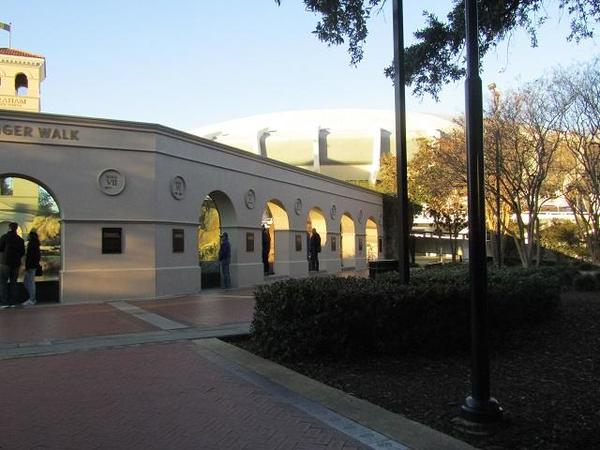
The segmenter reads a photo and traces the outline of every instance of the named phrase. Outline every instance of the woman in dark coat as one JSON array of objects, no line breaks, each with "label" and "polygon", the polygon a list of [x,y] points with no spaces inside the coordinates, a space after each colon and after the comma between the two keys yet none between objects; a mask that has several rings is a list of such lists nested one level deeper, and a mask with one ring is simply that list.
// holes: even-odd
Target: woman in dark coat
[{"label": "woman in dark coat", "polygon": [[35,278],[37,269],[40,263],[41,256],[40,249],[40,242],[36,231],[32,230],[29,234],[28,242],[26,254],[24,284],[29,296],[28,300],[23,304],[27,306],[36,305],[36,289]]}]

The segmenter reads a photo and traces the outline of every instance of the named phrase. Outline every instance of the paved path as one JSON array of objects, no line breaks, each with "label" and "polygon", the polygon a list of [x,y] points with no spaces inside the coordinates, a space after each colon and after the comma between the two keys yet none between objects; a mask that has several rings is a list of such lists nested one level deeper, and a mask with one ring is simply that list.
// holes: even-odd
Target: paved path
[{"label": "paved path", "polygon": [[228,291],[207,291],[197,295],[167,299],[136,301],[123,301],[98,304],[58,305],[37,305],[33,307],[0,310],[0,349],[16,345],[47,343],[62,340],[101,336],[106,336],[191,328],[209,329],[234,324],[247,324],[251,321],[254,309],[254,299],[251,288]]},{"label": "paved path", "polygon": [[363,401],[328,387],[213,338],[247,333],[254,308],[252,290],[206,291],[200,295],[169,299],[69,306],[53,305],[0,311],[0,449],[128,449],[379,449],[460,450],[471,449],[467,445]]}]

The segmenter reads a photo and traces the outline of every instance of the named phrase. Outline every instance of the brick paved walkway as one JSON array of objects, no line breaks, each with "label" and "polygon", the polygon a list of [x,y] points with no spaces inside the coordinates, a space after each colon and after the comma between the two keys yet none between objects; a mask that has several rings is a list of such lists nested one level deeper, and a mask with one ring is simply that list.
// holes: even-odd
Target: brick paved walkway
[{"label": "brick paved walkway", "polygon": [[47,449],[273,449],[363,449],[368,447],[290,405],[275,399],[265,390],[230,373],[199,355],[193,348],[194,343],[176,343],[70,353],[65,355],[0,361],[0,417],[1,423],[0,448],[13,450],[42,448]]},{"label": "brick paved walkway", "polygon": [[36,306],[29,308],[19,308],[0,310],[0,344],[7,344],[31,342],[38,342],[48,340],[131,333],[156,330],[157,328],[136,318],[119,311],[109,304],[93,304],[91,305],[64,305]]},{"label": "brick paved walkway", "polygon": [[181,328],[188,327],[213,327],[222,325],[250,323],[254,308],[254,299],[250,288],[230,291],[206,291],[198,295],[167,299],[106,303],[100,304],[58,305],[37,305],[33,307],[0,310],[0,346],[98,336],[129,334],[153,331],[161,329],[160,323],[152,320],[144,320],[144,315],[125,311],[127,305],[131,305],[135,311],[148,312],[148,317],[155,314],[181,324]]}]

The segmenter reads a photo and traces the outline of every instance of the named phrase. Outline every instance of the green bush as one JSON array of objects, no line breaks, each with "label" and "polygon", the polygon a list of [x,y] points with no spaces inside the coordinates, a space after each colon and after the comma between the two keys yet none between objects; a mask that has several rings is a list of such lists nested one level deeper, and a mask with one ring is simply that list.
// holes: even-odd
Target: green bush
[{"label": "green bush", "polygon": [[[265,354],[284,358],[303,357],[317,355],[344,356],[379,353],[393,354],[417,352],[440,353],[468,350],[470,338],[469,315],[469,287],[467,266],[451,265],[446,267],[426,269],[412,275],[410,286],[400,285],[398,274],[384,274],[377,280],[329,277],[287,281],[259,287],[256,292],[256,304],[252,328],[253,338]],[[492,338],[498,340],[509,330],[545,319],[555,308],[559,300],[558,278],[541,271],[514,269],[490,271],[488,295]]]},{"label": "green bush", "polygon": [[574,288],[578,291],[593,291],[598,290],[598,286],[599,284],[597,279],[594,274],[579,274],[573,279],[573,284]]}]

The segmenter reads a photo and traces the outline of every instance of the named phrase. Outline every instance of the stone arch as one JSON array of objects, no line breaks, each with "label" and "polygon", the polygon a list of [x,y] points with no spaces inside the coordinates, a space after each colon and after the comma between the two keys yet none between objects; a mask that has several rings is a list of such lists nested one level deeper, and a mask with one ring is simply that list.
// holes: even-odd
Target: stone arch
[{"label": "stone arch", "polygon": [[[263,264],[267,263],[263,269],[266,275],[275,274],[287,274],[289,269],[284,261],[289,261],[290,254],[289,219],[287,212],[282,202],[276,199],[272,199],[266,202],[263,214],[261,225],[265,227],[265,231],[268,237],[262,239],[261,246],[261,255],[263,259]],[[266,244],[267,248],[263,248]]]},{"label": "stone arch", "polygon": [[[60,302],[60,273],[64,265],[63,249],[65,238],[62,223],[62,216],[63,212],[53,191],[42,181],[27,175],[16,173],[1,173],[0,178],[0,183],[3,187],[0,197],[0,231],[3,235],[8,227],[8,223],[15,222],[19,225],[18,232],[27,242],[29,232],[35,229],[38,233],[41,243],[41,265],[45,275],[36,278],[37,300],[41,302]],[[24,300],[25,291],[21,290],[21,300]],[[10,180],[10,189],[5,189],[8,180]]]},{"label": "stone arch", "polygon": [[199,264],[202,270],[202,287],[218,287],[220,284],[220,272],[218,258],[218,254],[220,243],[220,234],[235,226],[236,222],[236,213],[232,202],[228,195],[221,191],[216,190],[209,193],[204,199],[200,208],[197,244]]},{"label": "stone arch", "polygon": [[377,223],[373,217],[369,217],[366,221],[365,229],[366,241],[366,252],[367,260],[375,260],[379,258],[379,238],[378,227]]},{"label": "stone arch", "polygon": [[355,267],[356,243],[356,233],[354,220],[348,212],[346,212],[341,216],[340,223],[340,245],[341,263],[343,268],[351,268]]}]

